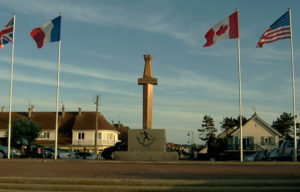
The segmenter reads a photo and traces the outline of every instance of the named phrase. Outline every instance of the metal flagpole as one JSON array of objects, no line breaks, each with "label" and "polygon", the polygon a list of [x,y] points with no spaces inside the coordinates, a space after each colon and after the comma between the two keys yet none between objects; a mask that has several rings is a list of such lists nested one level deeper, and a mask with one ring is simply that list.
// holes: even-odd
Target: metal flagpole
[{"label": "metal flagpole", "polygon": [[[241,78],[241,74],[240,57],[240,45],[239,28],[239,16],[237,20],[238,30],[238,37],[237,41],[238,53],[238,66],[239,84],[239,108],[240,126],[240,161],[243,162],[243,137],[242,120],[242,93]],[[239,10],[237,7],[236,12],[237,10],[237,15],[239,15]]]},{"label": "metal flagpole", "polygon": [[14,13],[13,15],[13,36],[12,43],[11,60],[11,67],[10,82],[10,86],[9,103],[9,117],[8,134],[8,159],[10,159],[11,151],[11,119],[12,103],[12,89],[13,73],[13,68],[14,54],[14,50],[15,28],[15,19],[16,15]]},{"label": "metal flagpole", "polygon": [[[58,146],[58,112],[59,96],[59,83],[60,75],[59,77],[60,71],[60,64],[61,48],[61,40],[59,40],[58,53],[58,57],[57,74],[57,87],[56,104],[56,116],[55,133],[55,159],[57,159],[58,153],[57,144]],[[62,16],[61,12],[60,15],[61,16]]]},{"label": "metal flagpole", "polygon": [[289,13],[290,31],[290,36],[291,52],[291,56],[292,74],[292,79],[293,97],[293,112],[294,130],[294,161],[297,161],[297,143],[296,126],[296,112],[295,95],[295,81],[294,68],[294,64],[293,47],[292,29],[292,28],[291,7],[290,9],[289,7]]}]

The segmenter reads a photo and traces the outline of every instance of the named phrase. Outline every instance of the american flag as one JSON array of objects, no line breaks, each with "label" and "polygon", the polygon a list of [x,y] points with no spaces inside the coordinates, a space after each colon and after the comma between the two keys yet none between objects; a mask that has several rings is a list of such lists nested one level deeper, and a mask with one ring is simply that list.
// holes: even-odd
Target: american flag
[{"label": "american flag", "polygon": [[0,30],[0,49],[3,48],[3,45],[9,43],[9,42],[13,42],[13,34],[14,22],[14,18],[12,18],[9,22],[4,28],[1,32]]},{"label": "american flag", "polygon": [[284,14],[269,27],[260,38],[259,42],[258,42],[256,47],[264,47],[262,46],[266,43],[270,43],[274,42],[278,40],[290,38],[291,37],[290,32],[290,24],[289,17],[289,13],[288,11]]}]

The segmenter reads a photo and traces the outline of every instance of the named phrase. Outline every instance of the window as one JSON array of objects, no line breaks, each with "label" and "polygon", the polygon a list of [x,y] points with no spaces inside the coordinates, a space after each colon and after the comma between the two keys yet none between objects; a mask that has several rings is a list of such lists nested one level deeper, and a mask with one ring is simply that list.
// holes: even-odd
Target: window
[{"label": "window", "polygon": [[261,137],[261,145],[275,145],[275,137]]},{"label": "window", "polygon": [[97,135],[97,139],[102,139],[102,133],[98,133]]},{"label": "window", "polygon": [[40,134],[40,138],[44,138],[49,139],[50,137],[50,133],[48,132],[43,132]]},{"label": "window", "polygon": [[84,140],[85,134],[84,132],[80,132],[79,134],[78,132],[78,140]]},{"label": "window", "polygon": [[50,137],[50,133],[48,132],[44,132],[43,138],[49,139]]}]

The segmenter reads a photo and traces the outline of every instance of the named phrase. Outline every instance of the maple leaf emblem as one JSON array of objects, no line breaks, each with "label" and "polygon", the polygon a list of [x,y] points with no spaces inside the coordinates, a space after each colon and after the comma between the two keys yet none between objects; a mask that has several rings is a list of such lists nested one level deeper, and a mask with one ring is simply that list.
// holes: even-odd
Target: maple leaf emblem
[{"label": "maple leaf emblem", "polygon": [[219,37],[220,36],[224,34],[227,30],[228,29],[228,25],[222,26],[224,25],[220,26],[220,27],[216,33]]}]

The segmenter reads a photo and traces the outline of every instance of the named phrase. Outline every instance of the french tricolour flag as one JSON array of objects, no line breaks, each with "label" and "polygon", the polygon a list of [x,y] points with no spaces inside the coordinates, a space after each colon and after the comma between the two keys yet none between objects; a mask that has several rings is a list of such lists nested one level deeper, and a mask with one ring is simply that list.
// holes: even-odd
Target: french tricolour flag
[{"label": "french tricolour flag", "polygon": [[36,42],[38,48],[42,48],[46,43],[51,42],[59,41],[60,39],[61,18],[61,16],[60,15],[52,20],[46,23],[40,27],[33,29],[30,35]]}]

